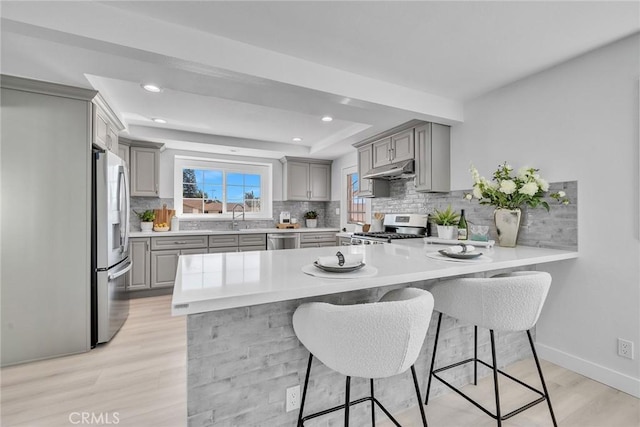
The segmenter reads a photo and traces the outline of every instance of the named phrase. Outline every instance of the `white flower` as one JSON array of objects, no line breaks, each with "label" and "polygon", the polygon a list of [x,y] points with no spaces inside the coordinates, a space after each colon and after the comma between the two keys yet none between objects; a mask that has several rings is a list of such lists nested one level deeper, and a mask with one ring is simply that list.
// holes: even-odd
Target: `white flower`
[{"label": "white flower", "polygon": [[482,191],[479,186],[474,186],[473,189],[473,196],[478,199],[480,199],[483,197],[482,192]]},{"label": "white flower", "polygon": [[538,191],[538,185],[534,182],[530,182],[525,184],[520,188],[519,192],[526,195],[531,196],[535,195]]},{"label": "white flower", "polygon": [[472,165],[470,169],[474,183],[479,183],[480,181],[480,176],[478,170]]},{"label": "white flower", "polygon": [[[539,178],[537,179],[537,183],[541,189],[545,192],[549,190],[549,184],[545,179]],[[563,197],[565,196],[560,196]]]},{"label": "white flower", "polygon": [[471,193],[467,193],[464,195],[464,199],[469,200],[469,201],[472,200],[473,195]]},{"label": "white flower", "polygon": [[514,181],[510,180],[504,180],[500,182],[500,186],[499,190],[503,193],[508,195],[514,193],[516,190],[516,185]]},{"label": "white flower", "polygon": [[563,191],[559,191],[558,194],[559,197],[562,198],[566,196],[566,193]]},{"label": "white flower", "polygon": [[524,181],[526,181],[528,178],[530,174],[530,167],[526,166],[522,166],[518,171],[518,178]]}]

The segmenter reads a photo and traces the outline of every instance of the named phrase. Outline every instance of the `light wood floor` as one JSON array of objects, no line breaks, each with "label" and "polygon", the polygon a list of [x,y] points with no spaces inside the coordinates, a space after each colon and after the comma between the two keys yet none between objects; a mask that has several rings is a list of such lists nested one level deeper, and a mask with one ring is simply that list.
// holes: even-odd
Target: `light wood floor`
[{"label": "light wood floor", "polygon": [[[132,300],[130,316],[123,328],[111,342],[87,353],[1,369],[0,425],[38,427],[72,426],[80,415],[72,414],[86,412],[110,417],[113,425],[114,412],[118,413],[118,426],[133,427],[178,427],[186,425],[186,352],[185,317],[170,317],[170,296]],[[559,426],[568,427],[640,427],[640,400],[545,361],[543,367]],[[430,427],[495,426],[494,421],[458,396],[450,393],[430,402],[426,409]],[[504,422],[505,427],[551,426],[546,404],[542,403]],[[526,401],[531,395],[506,380],[501,382],[506,410]],[[533,384],[538,384],[533,360],[526,360],[508,367],[508,372]],[[480,381],[478,386],[467,386],[466,391],[491,407],[493,387],[490,376]],[[397,416],[403,426],[420,426],[417,407]],[[378,426],[389,426],[380,414]]]}]

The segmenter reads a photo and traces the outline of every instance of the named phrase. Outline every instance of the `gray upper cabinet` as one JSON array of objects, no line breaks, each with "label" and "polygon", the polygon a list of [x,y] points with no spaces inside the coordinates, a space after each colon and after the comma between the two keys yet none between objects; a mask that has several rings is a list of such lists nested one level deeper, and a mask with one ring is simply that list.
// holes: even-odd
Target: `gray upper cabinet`
[{"label": "gray upper cabinet", "polygon": [[106,103],[102,97],[98,94],[93,101],[93,144],[104,150],[108,150],[118,155],[118,132],[124,129],[124,126]]},{"label": "gray upper cabinet", "polygon": [[286,157],[280,160],[283,164],[283,196],[284,200],[306,201],[331,201],[331,165],[332,161],[327,160],[307,159]]},{"label": "gray upper cabinet", "polygon": [[432,123],[427,123],[423,125],[415,128],[415,187],[417,192],[446,192],[450,191],[450,127],[443,125]]},{"label": "gray upper cabinet", "polygon": [[359,148],[358,151],[358,197],[389,197],[390,191],[389,182],[385,180],[369,179],[361,178],[372,168],[373,160],[373,143]]},{"label": "gray upper cabinet", "polygon": [[419,120],[413,120],[399,126],[366,139],[353,145],[358,151],[359,197],[389,197],[389,181],[384,179],[365,179],[361,178],[374,168],[406,160],[414,160],[415,178],[415,187],[418,192],[448,192],[450,188],[450,126],[426,122]]},{"label": "gray upper cabinet", "polygon": [[410,160],[414,158],[414,130],[411,128],[377,141],[372,144],[373,158],[373,167],[378,167],[405,160]]},{"label": "gray upper cabinet", "polygon": [[293,162],[289,162],[286,167],[287,173],[287,177],[286,200],[309,200],[309,184],[310,180],[309,173],[309,163]]},{"label": "gray upper cabinet", "polygon": [[331,201],[331,164],[323,164],[309,163],[309,183],[310,195],[309,200],[316,201]]},{"label": "gray upper cabinet", "polygon": [[128,143],[119,140],[118,147],[118,153],[117,151],[118,156],[124,160],[127,167],[130,171],[130,147]]},{"label": "gray upper cabinet", "polygon": [[130,174],[131,196],[139,196],[158,197],[159,193],[159,158],[160,150],[156,148],[132,146],[130,150]]}]

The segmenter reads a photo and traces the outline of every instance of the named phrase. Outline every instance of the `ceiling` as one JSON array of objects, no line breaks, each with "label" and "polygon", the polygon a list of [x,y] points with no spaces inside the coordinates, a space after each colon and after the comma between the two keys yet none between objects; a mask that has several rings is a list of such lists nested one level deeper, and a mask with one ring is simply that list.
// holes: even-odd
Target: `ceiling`
[{"label": "ceiling", "polygon": [[[640,7],[638,2],[590,1],[504,1],[325,2],[319,1],[188,1],[22,2],[2,1],[2,45],[0,70],[4,73],[99,90],[126,127],[123,136],[166,143],[167,147],[276,158],[285,155],[336,158],[353,150],[350,144],[415,118],[450,124],[462,122],[464,102],[640,30]],[[141,83],[155,83],[164,89],[155,95],[141,89]],[[329,123],[319,120],[325,114],[335,118]],[[166,119],[166,124],[153,123],[152,118]]]}]

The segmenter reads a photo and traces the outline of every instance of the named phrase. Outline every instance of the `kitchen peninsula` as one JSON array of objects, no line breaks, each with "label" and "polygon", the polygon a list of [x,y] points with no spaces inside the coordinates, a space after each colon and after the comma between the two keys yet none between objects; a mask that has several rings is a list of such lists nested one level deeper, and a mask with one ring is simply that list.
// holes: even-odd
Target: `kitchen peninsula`
[{"label": "kitchen peninsula", "polygon": [[[493,274],[523,267],[532,268],[540,264],[577,258],[578,252],[521,246],[514,248],[481,248],[490,262],[456,262],[436,260],[427,256],[427,252],[435,252],[443,247],[419,242],[411,243],[235,253],[192,255],[180,257],[172,304],[173,315],[187,315],[187,376],[188,426],[273,425],[294,425],[298,411],[285,412],[285,389],[303,383],[308,354],[293,332],[291,317],[297,306],[308,301],[321,301],[340,304],[346,304],[376,301],[382,294],[395,287],[414,286],[428,289],[433,280],[452,276]],[[302,267],[310,264],[320,256],[334,254],[339,250],[344,253],[363,254],[365,264],[377,268],[376,276],[354,279],[332,279],[315,277],[302,272]],[[318,364],[313,368],[322,373],[311,383],[308,411],[340,404],[343,378]],[[382,379],[377,396],[392,412],[415,406],[414,398],[403,384],[409,377]],[[499,366],[504,366],[529,355],[523,351],[524,337],[507,334],[500,338],[509,343],[504,353],[498,355]],[[466,341],[474,329],[446,319],[447,340]],[[427,365],[431,353],[433,337],[429,333],[416,367],[422,383],[426,377]],[[353,382],[353,396],[364,396],[369,382],[363,380]],[[370,415],[366,408],[354,408],[352,421],[364,420]],[[486,338],[480,333],[479,342],[482,357]],[[467,382],[466,377],[460,375],[456,382]]]}]

